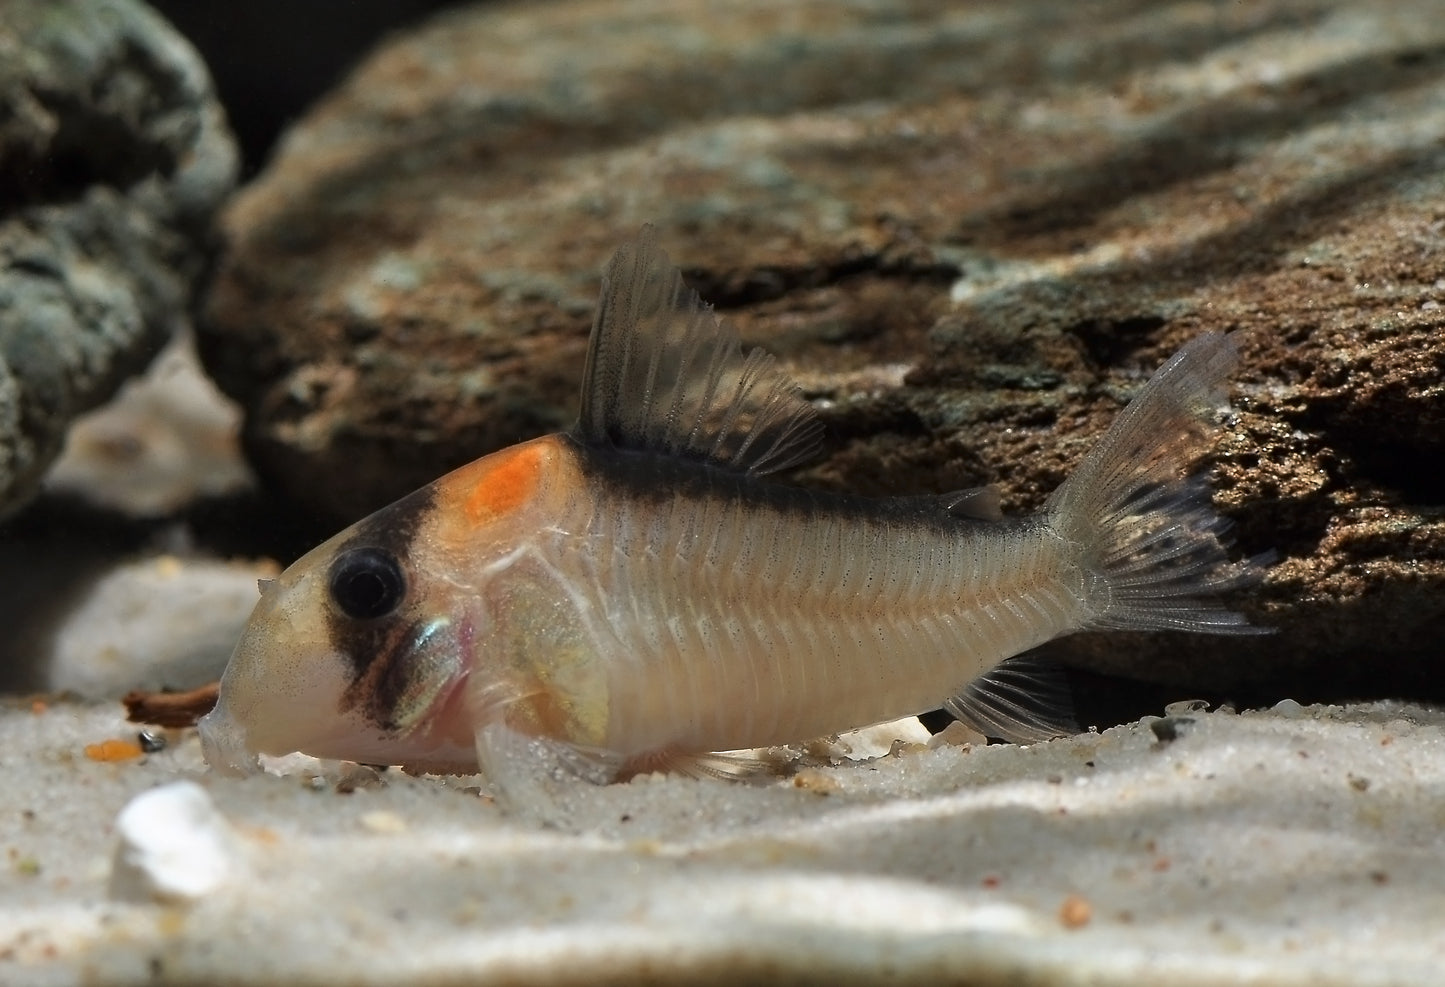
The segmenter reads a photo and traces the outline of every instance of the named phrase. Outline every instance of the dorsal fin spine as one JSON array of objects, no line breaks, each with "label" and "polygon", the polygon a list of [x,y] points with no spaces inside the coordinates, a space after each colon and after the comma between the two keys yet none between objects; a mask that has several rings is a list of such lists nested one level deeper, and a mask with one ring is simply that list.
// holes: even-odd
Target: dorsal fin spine
[{"label": "dorsal fin spine", "polygon": [[797,465],[817,451],[822,433],[815,412],[772,357],[759,349],[744,353],[735,329],[691,291],[657,245],[652,228],[645,228],[637,239],[622,246],[607,266],[584,373],[582,412],[571,434],[581,442],[687,457],[735,472],[758,475]]}]

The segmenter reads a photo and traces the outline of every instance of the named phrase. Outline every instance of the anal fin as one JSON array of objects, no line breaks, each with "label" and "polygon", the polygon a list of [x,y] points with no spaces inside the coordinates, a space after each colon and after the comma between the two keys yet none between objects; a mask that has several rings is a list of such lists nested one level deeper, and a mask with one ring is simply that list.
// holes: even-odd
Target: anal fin
[{"label": "anal fin", "polygon": [[959,720],[989,737],[1022,744],[1039,742],[1080,732],[1074,717],[1072,694],[1062,667],[1037,651],[1030,651],[1007,659],[969,683],[964,690],[944,703],[944,708]]}]

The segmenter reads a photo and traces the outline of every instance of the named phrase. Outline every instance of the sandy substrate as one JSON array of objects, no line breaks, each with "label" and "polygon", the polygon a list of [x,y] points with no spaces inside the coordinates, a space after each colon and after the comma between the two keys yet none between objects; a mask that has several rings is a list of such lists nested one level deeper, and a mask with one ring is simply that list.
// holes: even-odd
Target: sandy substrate
[{"label": "sandy substrate", "polygon": [[[1030,748],[908,747],[880,759],[812,769],[760,786],[653,776],[602,789],[579,786],[557,828],[507,818],[467,780],[445,781],[293,760],[281,775],[232,780],[204,774],[194,735],[178,733],[164,752],[101,763],[97,742],[135,738],[115,707],[10,702],[0,714],[0,748],[10,798],[0,821],[9,870],[0,886],[0,982],[41,984],[439,984],[768,981],[1041,984],[1436,984],[1445,960],[1445,715],[1412,707],[1282,708],[1266,714],[1207,713],[1136,724]],[[172,791],[128,818],[127,863],[117,865],[117,815],[138,794],[188,778],[204,796],[189,802]],[[143,847],[189,859],[175,887]]]}]

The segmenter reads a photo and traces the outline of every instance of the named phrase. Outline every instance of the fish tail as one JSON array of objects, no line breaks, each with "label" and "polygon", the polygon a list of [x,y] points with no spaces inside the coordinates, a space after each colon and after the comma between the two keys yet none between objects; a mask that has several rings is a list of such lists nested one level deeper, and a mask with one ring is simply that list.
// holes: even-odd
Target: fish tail
[{"label": "fish tail", "polygon": [[1087,579],[1092,627],[1218,633],[1261,633],[1262,629],[1250,626],[1243,615],[1223,607],[1217,595],[1257,581],[1267,556],[1230,563],[1222,539],[1230,523],[1213,511],[1208,480],[1191,468],[1207,449],[1216,416],[1228,407],[1226,381],[1238,362],[1237,336],[1210,332],[1191,341],[1156,372],[1070,478],[1050,497],[1047,506],[1052,529],[1080,548]]}]

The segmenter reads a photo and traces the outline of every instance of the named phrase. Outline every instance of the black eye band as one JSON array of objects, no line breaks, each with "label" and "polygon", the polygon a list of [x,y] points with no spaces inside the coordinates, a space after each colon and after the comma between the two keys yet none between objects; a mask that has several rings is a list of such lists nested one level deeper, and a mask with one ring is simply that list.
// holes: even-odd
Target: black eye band
[{"label": "black eye band", "polygon": [[380,548],[365,547],[347,550],[335,559],[330,569],[329,589],[332,600],[347,616],[360,620],[368,620],[386,616],[397,609],[406,595],[406,580],[400,564],[392,554]]}]

